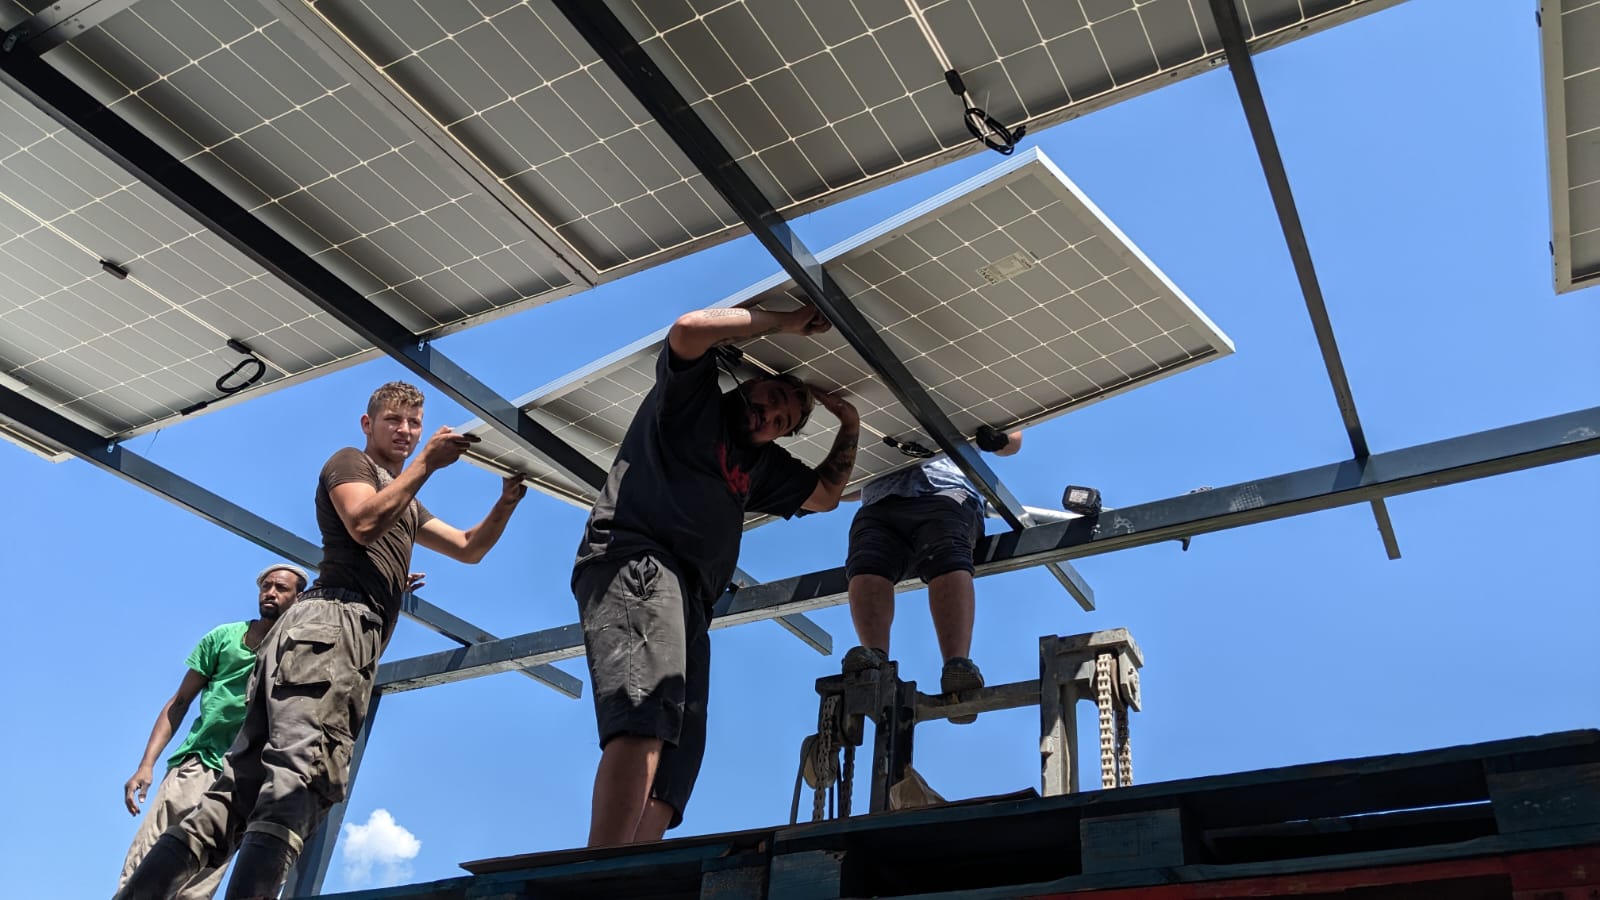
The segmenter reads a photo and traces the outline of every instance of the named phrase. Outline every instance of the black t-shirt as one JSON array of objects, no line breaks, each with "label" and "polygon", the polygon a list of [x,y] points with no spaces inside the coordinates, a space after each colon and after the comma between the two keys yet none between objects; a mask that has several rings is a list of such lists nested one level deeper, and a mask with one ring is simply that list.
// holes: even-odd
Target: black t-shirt
[{"label": "black t-shirt", "polygon": [[315,500],[316,517],[323,542],[323,558],[315,586],[361,591],[382,607],[385,624],[385,640],[393,631],[400,612],[401,600],[407,584],[411,555],[417,530],[434,516],[414,497],[396,524],[368,545],[362,546],[350,535],[331,500],[330,490],[348,482],[362,482],[379,491],[393,480],[389,472],[378,465],[362,451],[352,447],[347,447],[335,453],[324,466],[319,478]]},{"label": "black t-shirt", "polygon": [[794,515],[816,487],[816,473],[776,444],[749,447],[734,437],[744,418],[738,394],[721,394],[713,353],[689,362],[676,358],[665,345],[657,363],[657,381],[639,407],[622,442],[603,489],[590,514],[575,564],[575,575],[587,562],[648,552],[658,554],[684,578],[685,592],[709,608],[728,584],[736,564],[747,510],[787,517]]}]

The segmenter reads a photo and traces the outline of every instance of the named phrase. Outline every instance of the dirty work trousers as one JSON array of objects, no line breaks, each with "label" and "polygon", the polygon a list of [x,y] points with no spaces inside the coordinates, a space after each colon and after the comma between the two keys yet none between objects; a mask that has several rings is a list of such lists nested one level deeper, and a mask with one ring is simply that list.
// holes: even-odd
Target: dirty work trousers
[{"label": "dirty work trousers", "polygon": [[244,722],[217,778],[191,814],[168,831],[184,842],[204,866],[222,866],[245,832],[262,832],[284,840],[297,855],[332,805],[345,799],[353,740],[366,715],[384,632],[383,619],[359,593],[314,588],[306,593],[277,621],[262,645],[249,689]]},{"label": "dirty work trousers", "polygon": [[[119,891],[163,831],[176,824],[197,805],[204,794],[217,778],[217,771],[203,766],[197,754],[183,757],[179,764],[168,769],[149,804],[128,852],[118,885]],[[175,896],[175,900],[210,900],[220,886],[225,865],[203,866],[186,882]]]}]

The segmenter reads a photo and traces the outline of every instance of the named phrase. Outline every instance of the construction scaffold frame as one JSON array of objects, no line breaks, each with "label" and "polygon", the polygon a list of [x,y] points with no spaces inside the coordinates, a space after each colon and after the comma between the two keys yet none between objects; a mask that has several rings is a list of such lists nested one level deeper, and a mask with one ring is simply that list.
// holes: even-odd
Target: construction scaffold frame
[{"label": "construction scaffold frame", "polygon": [[[552,1],[685,154],[811,302],[826,316],[917,422],[977,486],[1012,530],[980,540],[976,556],[979,576],[1045,565],[1085,610],[1094,609],[1094,592],[1070,564],[1073,559],[1359,503],[1370,504],[1387,554],[1397,559],[1400,550],[1384,501],[1389,496],[1600,454],[1600,407],[1376,454],[1368,447],[1272,127],[1234,0],[1208,0],[1295,270],[1352,454],[1347,460],[1065,522],[1038,523],[999,479],[791,229],[772,203],[604,2]],[[359,336],[557,470],[597,489],[606,475],[594,462],[460,367],[41,58],[41,54],[133,4],[134,0],[91,0],[51,7],[8,34],[0,60],[0,81]],[[321,556],[313,544],[100,436],[13,389],[0,385],[0,419],[294,562],[314,569]],[[382,664],[378,694],[413,689],[514,670],[575,698],[582,682],[549,664],[582,655],[582,634],[577,624],[502,639],[414,595],[406,596],[406,616],[463,646],[457,649]],[[837,568],[761,583],[743,573],[719,605],[713,628],[775,618],[821,653],[831,651],[831,638],[802,614],[845,601],[843,570]],[[299,897],[318,893],[342,822],[342,803],[307,846],[288,892]],[[350,768],[352,786],[379,705],[375,697]],[[297,28],[313,27],[315,21],[296,12]]]}]

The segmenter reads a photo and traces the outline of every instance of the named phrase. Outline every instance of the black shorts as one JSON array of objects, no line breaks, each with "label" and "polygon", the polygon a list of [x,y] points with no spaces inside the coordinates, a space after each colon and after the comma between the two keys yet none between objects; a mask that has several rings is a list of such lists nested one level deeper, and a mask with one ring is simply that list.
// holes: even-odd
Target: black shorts
[{"label": "black shorts", "polygon": [[971,501],[963,502],[945,494],[917,497],[891,496],[862,507],[851,524],[846,569],[847,577],[865,574],[877,575],[898,583],[909,572],[914,573],[925,583],[940,575],[959,570],[974,571],[973,550],[982,530],[981,508]]},{"label": "black shorts", "polygon": [[664,742],[651,795],[675,810],[669,828],[679,825],[703,759],[706,739],[710,652],[707,614],[701,603],[686,600],[680,575],[651,554],[618,559],[602,559],[587,564],[575,574],[573,586],[583,630],[601,748],[619,734],[657,738]]}]

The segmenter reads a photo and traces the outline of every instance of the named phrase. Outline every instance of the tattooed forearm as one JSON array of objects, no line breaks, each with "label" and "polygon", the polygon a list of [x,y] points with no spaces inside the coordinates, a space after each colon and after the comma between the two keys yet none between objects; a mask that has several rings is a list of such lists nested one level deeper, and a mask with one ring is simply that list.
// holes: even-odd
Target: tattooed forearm
[{"label": "tattooed forearm", "polygon": [[828,456],[816,469],[819,478],[831,485],[841,486],[847,482],[853,470],[860,436],[856,430],[842,430],[836,439]]}]

